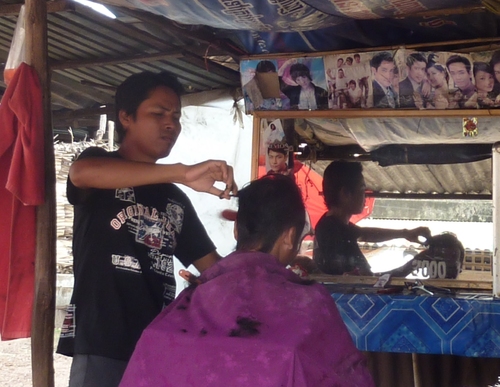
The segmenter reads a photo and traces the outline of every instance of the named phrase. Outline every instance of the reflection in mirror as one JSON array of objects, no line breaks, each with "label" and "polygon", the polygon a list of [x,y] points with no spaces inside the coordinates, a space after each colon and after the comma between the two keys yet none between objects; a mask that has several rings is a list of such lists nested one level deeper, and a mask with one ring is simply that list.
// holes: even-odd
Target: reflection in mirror
[{"label": "reflection in mirror", "polygon": [[[448,117],[441,120],[435,118],[345,119],[309,118],[303,114],[295,119],[261,119],[260,136],[259,167],[266,159],[265,144],[270,124],[279,122],[283,130],[282,137],[294,156],[287,163],[297,183],[301,188],[314,229],[326,213],[339,215],[346,224],[352,225],[355,242],[360,256],[364,258],[370,271],[366,272],[365,267],[356,265],[357,256],[345,258],[355,262],[353,268],[330,272],[344,277],[335,277],[335,282],[353,282],[352,276],[358,274],[375,276],[389,271],[408,280],[449,280],[478,282],[485,281],[491,290],[492,274],[493,222],[491,194],[491,142],[500,140],[497,120],[486,118],[482,127],[480,118],[478,127],[487,129],[487,144],[480,144],[483,140],[464,144],[463,139],[454,134],[454,126],[460,134],[462,120]],[[348,207],[356,195],[355,188],[339,190],[341,208],[333,211],[326,206],[323,179],[326,168],[335,160],[359,162],[362,167],[363,186],[366,196],[362,210]],[[321,233],[306,238],[300,253],[301,265],[314,275],[326,271],[315,254]],[[425,226],[430,232],[426,240],[407,233]],[[373,232],[377,229],[401,231],[392,233],[386,231],[375,236],[367,234],[367,230]],[[429,133],[423,141],[419,130]]]}]

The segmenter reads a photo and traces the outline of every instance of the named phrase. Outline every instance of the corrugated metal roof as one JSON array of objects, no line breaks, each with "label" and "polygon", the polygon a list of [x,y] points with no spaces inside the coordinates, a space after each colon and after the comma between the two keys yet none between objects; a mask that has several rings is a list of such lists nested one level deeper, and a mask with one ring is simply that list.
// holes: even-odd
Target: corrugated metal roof
[{"label": "corrugated metal roof", "polygon": [[[491,159],[469,163],[434,165],[399,165],[383,167],[372,161],[366,161],[362,162],[367,189],[376,193],[419,194],[448,194],[491,195],[492,190],[491,175]],[[322,175],[324,170],[330,161],[322,160],[312,164],[313,169]]]},{"label": "corrugated metal roof", "polygon": [[[118,17],[113,20],[77,3],[70,1],[57,1],[59,12],[48,12],[48,53],[53,72],[51,85],[54,126],[97,129],[99,117],[92,109],[112,104],[116,87],[131,74],[147,70],[156,72],[164,70],[175,73],[188,93],[227,88],[238,88],[240,84],[238,65],[227,52],[220,48],[221,42],[215,31],[201,26],[195,31],[180,28],[165,18],[138,11],[115,7],[107,7]],[[6,15],[6,1],[1,1],[0,6],[0,62],[6,61],[17,18],[16,14]],[[6,88],[1,80],[0,87]],[[48,11],[56,7],[52,5]]]}]

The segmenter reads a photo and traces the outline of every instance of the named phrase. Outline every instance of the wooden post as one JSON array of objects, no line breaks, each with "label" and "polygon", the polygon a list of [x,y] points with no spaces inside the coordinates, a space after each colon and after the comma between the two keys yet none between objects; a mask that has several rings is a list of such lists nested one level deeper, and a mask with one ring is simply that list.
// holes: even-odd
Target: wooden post
[{"label": "wooden post", "polygon": [[39,76],[42,90],[44,133],[45,177],[45,203],[37,208],[37,241],[35,265],[35,288],[31,338],[32,372],[32,386],[37,387],[54,387],[53,351],[55,307],[56,267],[56,234],[55,167],[52,126],[51,120],[50,77],[48,63],[47,16],[47,5],[45,0],[25,0],[26,62],[34,67]]}]

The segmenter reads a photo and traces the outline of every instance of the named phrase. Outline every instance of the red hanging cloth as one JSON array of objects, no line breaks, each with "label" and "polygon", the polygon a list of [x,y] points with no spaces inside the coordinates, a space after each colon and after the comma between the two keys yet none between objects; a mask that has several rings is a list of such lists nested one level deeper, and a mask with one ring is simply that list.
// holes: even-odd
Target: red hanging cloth
[{"label": "red hanging cloth", "polygon": [[0,187],[0,210],[2,214],[0,225],[0,335],[2,340],[30,337],[32,311],[34,292],[34,266],[36,250],[36,206],[44,203],[44,176],[43,117],[42,94],[37,72],[29,65],[22,63],[15,73],[6,90],[0,103]]}]

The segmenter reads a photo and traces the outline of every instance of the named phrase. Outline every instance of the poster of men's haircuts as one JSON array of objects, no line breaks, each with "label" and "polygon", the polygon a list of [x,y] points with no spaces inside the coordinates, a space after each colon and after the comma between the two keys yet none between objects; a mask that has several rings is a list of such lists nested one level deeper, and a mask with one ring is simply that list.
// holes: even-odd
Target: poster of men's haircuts
[{"label": "poster of men's haircuts", "polygon": [[283,104],[283,109],[302,110],[326,110],[328,107],[328,95],[325,76],[324,62],[322,57],[312,57],[310,58],[304,58],[284,59],[278,60],[280,82],[282,94],[286,96],[287,102]]},{"label": "poster of men's haircuts", "polygon": [[370,54],[362,53],[356,53],[352,54],[328,55],[324,58],[326,76],[328,91],[328,108],[333,109],[360,108],[371,107],[371,101],[369,101],[370,89],[370,68],[369,64]]},{"label": "poster of men's haircuts", "polygon": [[293,175],[293,153],[290,146],[287,142],[284,130],[282,126],[281,120],[277,119],[270,122],[266,120],[262,120],[260,148],[259,151],[259,167],[265,167],[265,173],[259,173],[259,177],[265,174],[274,174]]},{"label": "poster of men's haircuts", "polygon": [[477,99],[478,107],[483,108],[489,108],[500,107],[500,50],[477,53],[472,53],[471,56],[473,63],[473,72],[474,80],[477,92]]},{"label": "poster of men's haircuts", "polygon": [[247,114],[257,110],[317,110],[363,108],[410,109],[459,109],[496,108],[500,107],[500,50],[473,53],[433,52],[404,49],[364,53],[338,54],[321,57],[282,59],[247,60],[241,61],[241,78]]},{"label": "poster of men's haircuts", "polygon": [[277,60],[250,60],[241,62],[241,79],[242,87],[245,103],[245,108],[247,115],[255,110],[282,110],[282,104],[278,74],[277,70],[278,66]]}]

